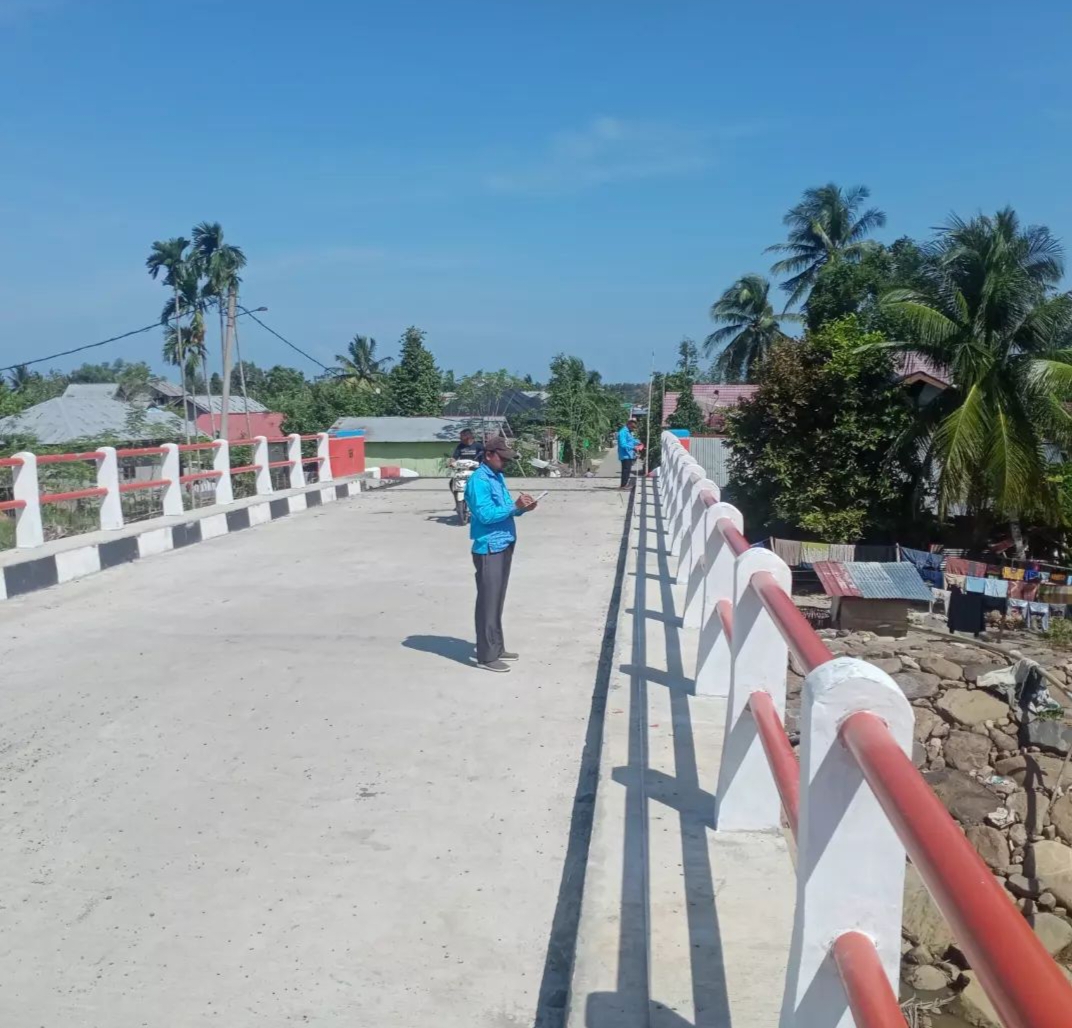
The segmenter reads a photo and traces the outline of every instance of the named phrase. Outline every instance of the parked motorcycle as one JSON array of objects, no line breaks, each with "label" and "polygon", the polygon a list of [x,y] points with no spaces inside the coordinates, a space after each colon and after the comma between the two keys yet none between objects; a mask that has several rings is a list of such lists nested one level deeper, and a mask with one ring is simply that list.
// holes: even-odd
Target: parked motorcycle
[{"label": "parked motorcycle", "polygon": [[458,518],[459,524],[464,525],[469,522],[469,512],[465,497],[466,485],[473,472],[479,467],[479,463],[471,460],[460,459],[453,462],[450,488],[455,500],[455,508]]}]

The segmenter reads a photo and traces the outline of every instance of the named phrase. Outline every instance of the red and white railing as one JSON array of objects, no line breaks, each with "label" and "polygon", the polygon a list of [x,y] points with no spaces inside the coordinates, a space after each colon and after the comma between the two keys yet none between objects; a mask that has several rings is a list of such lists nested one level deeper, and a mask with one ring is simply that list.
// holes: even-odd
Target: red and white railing
[{"label": "red and white railing", "polygon": [[[145,490],[159,491],[163,516],[178,516],[184,513],[183,487],[201,482],[210,483],[213,506],[234,502],[232,480],[235,475],[254,474],[255,495],[273,494],[272,469],[287,468],[287,489],[306,486],[306,466],[316,464],[320,483],[332,480],[328,433],[307,435],[292,434],[281,440],[258,436],[252,442],[234,445],[252,447],[252,458],[249,464],[231,466],[231,445],[224,440],[186,444],[165,443],[160,446],[117,449],[106,445],[89,452],[37,455],[25,451],[0,460],[0,469],[11,470],[11,500],[0,501],[0,513],[14,511],[16,546],[25,549],[44,543],[42,508],[50,504],[89,499],[99,500],[99,528],[107,530],[119,529],[125,524],[121,496]],[[95,482],[92,486],[59,492],[41,492],[38,469],[49,465],[86,462],[95,466]],[[150,478],[120,481],[121,460],[155,458]],[[211,453],[212,469],[183,469],[184,454]],[[270,461],[269,448],[273,442],[286,445],[286,459]],[[316,456],[302,456],[302,443],[316,440]]]},{"label": "red and white railing", "polygon": [[[911,761],[914,712],[896,683],[884,672],[861,660],[834,657],[792,601],[790,570],[774,552],[748,546],[739,510],[721,501],[719,491],[674,435],[664,432],[657,484],[670,550],[678,554],[677,588],[684,603],[684,624],[699,628],[696,692],[727,697],[727,720],[717,792],[716,831],[779,830],[783,811],[797,843],[795,920],[780,1028],[905,1028],[897,998],[905,860],[909,856],[1006,1028],[1058,1028],[1072,1023],[1072,986]],[[784,728],[787,663],[791,652],[804,672],[798,763]]]}]

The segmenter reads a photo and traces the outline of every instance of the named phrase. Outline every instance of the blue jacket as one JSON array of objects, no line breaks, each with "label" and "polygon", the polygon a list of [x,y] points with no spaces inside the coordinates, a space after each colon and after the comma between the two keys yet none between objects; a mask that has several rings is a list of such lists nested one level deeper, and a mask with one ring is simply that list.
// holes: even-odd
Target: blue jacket
[{"label": "blue jacket", "polygon": [[627,426],[623,426],[618,433],[617,440],[618,460],[629,459],[634,459],[636,455],[636,447],[640,441],[631,431]]},{"label": "blue jacket", "polygon": [[516,541],[515,517],[522,513],[516,508],[508,490],[502,473],[494,471],[488,464],[482,464],[471,476],[467,482],[465,496],[470,513],[470,532],[473,554],[500,553]]}]

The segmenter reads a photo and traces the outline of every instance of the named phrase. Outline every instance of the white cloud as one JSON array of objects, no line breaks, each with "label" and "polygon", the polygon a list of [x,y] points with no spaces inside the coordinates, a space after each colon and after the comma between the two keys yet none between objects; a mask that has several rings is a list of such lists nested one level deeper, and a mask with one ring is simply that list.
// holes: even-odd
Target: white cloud
[{"label": "white cloud", "polygon": [[552,137],[542,151],[522,169],[491,174],[484,179],[487,186],[497,191],[524,193],[556,193],[577,191],[615,182],[687,175],[705,171],[716,162],[715,133],[652,121],[633,121],[612,117],[597,117],[581,129],[562,132]]}]

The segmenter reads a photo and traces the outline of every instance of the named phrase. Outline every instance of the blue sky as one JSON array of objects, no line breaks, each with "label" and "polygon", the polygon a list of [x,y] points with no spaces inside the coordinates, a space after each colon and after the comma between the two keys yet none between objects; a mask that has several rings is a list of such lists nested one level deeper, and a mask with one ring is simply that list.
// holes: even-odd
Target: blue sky
[{"label": "blue sky", "polygon": [[[0,306],[0,365],[89,342],[154,320],[165,297],[142,264],[152,239],[185,233],[196,220],[219,220],[250,257],[242,301],[270,307],[267,322],[327,364],[355,332],[374,335],[389,353],[408,324],[422,326],[441,365],[461,372],[498,365],[541,377],[556,350],[575,352],[611,380],[645,380],[653,349],[666,367],[681,336],[705,337],[709,304],[738,274],[770,266],[763,248],[782,237],[781,216],[806,186],[866,183],[890,220],[881,238],[924,234],[953,210],[966,214],[1012,203],[1026,221],[1046,223],[1072,247],[1072,81],[1067,74],[1072,8],[1065,0],[1035,0],[1028,17],[995,0],[729,4],[624,0],[474,0],[368,3],[357,0],[186,0],[177,6],[134,0],[0,0]],[[313,368],[254,325],[242,332],[244,357]],[[155,333],[87,354],[160,361]]]}]

